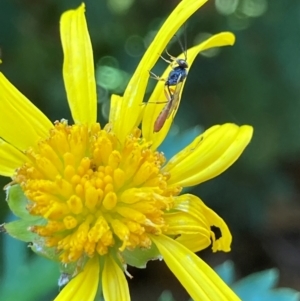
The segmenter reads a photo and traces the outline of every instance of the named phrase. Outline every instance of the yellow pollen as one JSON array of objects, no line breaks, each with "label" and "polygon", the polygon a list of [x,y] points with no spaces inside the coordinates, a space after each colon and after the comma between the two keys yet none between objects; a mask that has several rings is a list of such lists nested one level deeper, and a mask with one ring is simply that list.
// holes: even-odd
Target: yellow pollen
[{"label": "yellow pollen", "polygon": [[73,179],[71,178],[73,178],[75,174],[75,170],[74,166],[69,165],[68,164],[64,170],[64,178],[65,178],[69,181]]},{"label": "yellow pollen", "polygon": [[81,198],[75,195],[73,195],[67,200],[67,204],[70,210],[73,214],[78,214],[82,212],[83,206]]},{"label": "yellow pollen", "polygon": [[142,138],[140,130],[136,129],[128,136],[122,145],[112,131],[101,130],[99,124],[95,124],[89,127],[85,125],[77,125],[69,126],[65,121],[56,122],[47,139],[39,143],[36,148],[25,151],[29,161],[16,171],[14,179],[22,188],[29,201],[27,208],[31,215],[40,216],[46,220],[46,224],[33,226],[29,229],[41,236],[44,240],[46,246],[55,248],[63,263],[73,262],[84,256],[105,255],[113,248],[117,248],[121,251],[138,247],[148,248],[152,245],[148,234],[162,233],[167,226],[164,220],[164,213],[172,207],[173,197],[181,191],[179,187],[168,187],[167,180],[168,176],[160,171],[165,159],[161,153],[152,151],[149,143]]},{"label": "yellow pollen", "polygon": [[98,196],[97,191],[95,187],[89,187],[85,189],[85,205],[90,211],[94,211],[95,208],[98,202]]},{"label": "yellow pollen", "polygon": [[115,193],[113,192],[108,192],[105,197],[103,201],[103,207],[107,210],[111,210],[116,206],[117,202],[117,197]]},{"label": "yellow pollen", "polygon": [[63,221],[66,228],[67,229],[72,229],[76,227],[78,222],[77,221],[73,216],[68,216],[64,217]]},{"label": "yellow pollen", "polygon": [[125,179],[125,172],[119,168],[118,168],[114,170],[113,179],[114,186],[116,191],[117,191],[124,185]]}]

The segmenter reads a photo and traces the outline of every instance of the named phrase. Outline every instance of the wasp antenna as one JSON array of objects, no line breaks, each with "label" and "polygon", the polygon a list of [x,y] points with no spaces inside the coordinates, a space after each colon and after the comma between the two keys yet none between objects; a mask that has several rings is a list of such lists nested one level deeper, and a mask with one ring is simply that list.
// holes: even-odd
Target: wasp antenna
[{"label": "wasp antenna", "polygon": [[184,49],[183,53],[184,51],[185,60],[187,60],[187,22],[185,22],[184,25]]},{"label": "wasp antenna", "polygon": [[177,39],[179,44],[182,52],[184,55],[186,61],[187,59],[187,44],[186,29],[186,24],[185,22],[183,31],[184,39],[184,45],[182,42],[177,36]]}]

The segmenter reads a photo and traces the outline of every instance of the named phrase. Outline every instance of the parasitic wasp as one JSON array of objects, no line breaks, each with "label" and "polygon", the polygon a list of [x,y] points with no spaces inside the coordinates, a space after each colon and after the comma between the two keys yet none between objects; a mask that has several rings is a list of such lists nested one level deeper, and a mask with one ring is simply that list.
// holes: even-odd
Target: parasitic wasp
[{"label": "parasitic wasp", "polygon": [[[159,132],[163,126],[165,122],[177,108],[180,100],[180,94],[184,81],[188,74],[187,51],[185,46],[184,48],[179,38],[178,41],[181,48],[185,58],[177,58],[169,54],[166,49],[166,52],[170,59],[166,59],[162,55],[161,58],[170,65],[172,69],[166,79],[160,77],[150,71],[151,77],[157,80],[165,82],[165,89],[166,103],[162,110],[158,116],[154,124],[154,132]],[[186,45],[186,39],[185,42]]]}]

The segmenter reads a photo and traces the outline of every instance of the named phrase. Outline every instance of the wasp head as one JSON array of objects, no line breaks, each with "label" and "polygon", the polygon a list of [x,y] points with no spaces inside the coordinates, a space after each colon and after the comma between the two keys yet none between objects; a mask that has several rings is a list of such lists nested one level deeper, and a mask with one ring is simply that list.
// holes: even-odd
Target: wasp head
[{"label": "wasp head", "polygon": [[178,66],[185,69],[188,68],[188,64],[186,60],[184,59],[176,59],[176,64],[177,62]]}]

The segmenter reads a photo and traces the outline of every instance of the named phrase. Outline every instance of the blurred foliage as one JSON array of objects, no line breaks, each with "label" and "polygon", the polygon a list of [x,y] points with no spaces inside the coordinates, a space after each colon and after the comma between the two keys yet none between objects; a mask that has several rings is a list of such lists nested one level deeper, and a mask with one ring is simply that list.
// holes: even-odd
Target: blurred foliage
[{"label": "blurred foliage", "polygon": [[299,301],[300,293],[292,289],[286,288],[274,288],[278,284],[279,276],[279,272],[275,269],[271,269],[260,272],[254,273],[236,282],[235,281],[235,274],[233,262],[227,261],[214,269],[217,271],[217,272],[221,277],[236,293],[243,301],[258,301],[262,300],[267,301]]},{"label": "blurred foliage", "polygon": [[56,263],[39,256],[30,256],[26,249],[26,245],[22,242],[14,239],[7,235],[2,235],[3,243],[3,247],[1,251],[1,257],[3,262],[1,266],[1,273],[2,271],[1,279],[0,292],[1,300],[6,301],[16,301],[14,300],[31,301],[36,300],[42,301],[51,300],[51,295],[49,295],[49,291],[58,292],[57,284],[57,280],[59,276],[58,268]]},{"label": "blurred foliage", "polygon": [[[234,46],[206,53],[198,57],[190,70],[179,112],[175,119],[170,136],[162,146],[168,157],[188,143],[194,134],[214,124],[228,122],[253,125],[255,129],[253,141],[236,164],[219,177],[192,189],[193,193],[198,195],[226,221],[232,231],[234,239],[231,254],[211,254],[210,249],[199,254],[213,266],[228,256],[235,262],[238,276],[243,276],[267,268],[278,267],[281,275],[280,285],[300,290],[300,237],[299,233],[300,205],[299,191],[300,183],[300,126],[299,122],[300,110],[300,49],[299,18],[300,4],[298,0],[211,0],[190,19],[186,27],[188,48],[205,35],[228,30],[236,34],[237,40]],[[61,72],[63,59],[59,35],[59,19],[62,12],[68,9],[77,7],[82,1],[68,0],[37,1],[31,0],[0,1],[0,44],[2,60],[1,70],[12,82],[21,91],[51,119],[71,118],[65,94]],[[156,0],[86,0],[87,18],[94,51],[99,101],[99,120],[104,123],[109,113],[109,97],[111,93],[121,94],[147,46],[151,41],[158,27],[179,0],[162,1]],[[1,281],[0,288],[1,300],[29,300],[33,301],[50,300],[57,292],[58,268],[28,252],[24,244],[1,234],[0,240],[1,254],[0,273]],[[177,300],[188,300],[187,295],[161,262],[150,262],[148,270],[131,270],[135,278],[130,281],[132,300],[139,300],[147,291],[148,300],[157,300],[163,290],[170,289]],[[10,219],[4,193],[1,194],[0,217],[3,222]],[[171,54],[177,55],[181,50],[174,38],[168,49]],[[161,59],[153,70],[158,75],[167,65]],[[0,183],[3,187],[10,180],[2,178]],[[149,80],[149,93],[156,81]],[[40,285],[41,277],[45,280]]]}]

